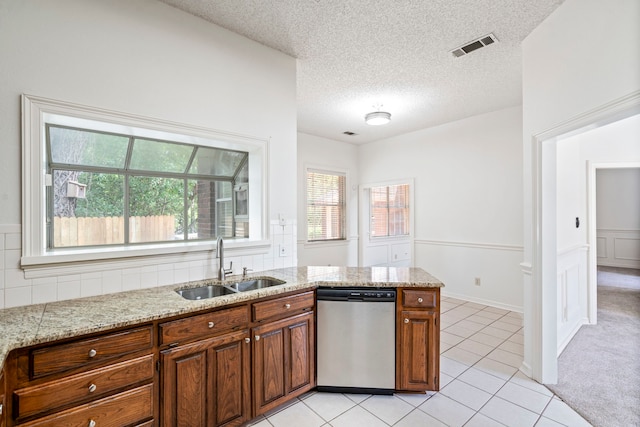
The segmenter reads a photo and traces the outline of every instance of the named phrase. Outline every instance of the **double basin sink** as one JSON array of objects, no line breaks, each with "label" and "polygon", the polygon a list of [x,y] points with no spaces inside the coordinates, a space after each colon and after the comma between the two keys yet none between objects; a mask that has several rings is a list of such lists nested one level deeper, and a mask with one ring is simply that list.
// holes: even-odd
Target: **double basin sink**
[{"label": "double basin sink", "polygon": [[271,278],[258,278],[237,282],[209,285],[193,288],[175,290],[177,293],[187,300],[198,300],[234,294],[242,292],[265,288],[287,283],[283,281]]}]

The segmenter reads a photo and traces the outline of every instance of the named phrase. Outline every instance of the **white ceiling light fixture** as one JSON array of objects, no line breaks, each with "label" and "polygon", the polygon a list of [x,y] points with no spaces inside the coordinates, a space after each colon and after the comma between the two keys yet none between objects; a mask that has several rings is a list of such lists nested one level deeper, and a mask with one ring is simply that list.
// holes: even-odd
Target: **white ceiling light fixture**
[{"label": "white ceiling light fixture", "polygon": [[391,114],[387,112],[380,111],[382,105],[374,106],[374,108],[377,108],[377,111],[369,113],[365,115],[365,120],[366,124],[375,126],[379,125],[383,125],[389,123],[391,119]]}]

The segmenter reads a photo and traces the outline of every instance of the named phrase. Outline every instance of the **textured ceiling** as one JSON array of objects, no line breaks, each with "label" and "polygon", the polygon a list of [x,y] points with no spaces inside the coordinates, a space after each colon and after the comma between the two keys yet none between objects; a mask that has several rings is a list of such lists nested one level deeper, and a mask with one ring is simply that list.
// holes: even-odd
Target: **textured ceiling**
[{"label": "textured ceiling", "polygon": [[[364,143],[429,127],[478,114],[521,104],[521,41],[564,1],[561,0],[320,0],[160,0],[166,3],[297,58],[298,131],[356,144]],[[489,33],[495,34],[499,42],[455,59],[448,51]],[[380,104],[393,115],[391,123],[384,126],[367,126],[363,116]],[[356,136],[345,136],[344,131],[356,132]]]}]

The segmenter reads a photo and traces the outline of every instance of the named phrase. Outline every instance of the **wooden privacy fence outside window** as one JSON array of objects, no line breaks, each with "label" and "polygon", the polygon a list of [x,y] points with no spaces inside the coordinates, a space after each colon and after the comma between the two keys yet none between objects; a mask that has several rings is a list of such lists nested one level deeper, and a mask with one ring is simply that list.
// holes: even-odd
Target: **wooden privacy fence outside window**
[{"label": "wooden privacy fence outside window", "polygon": [[[113,244],[124,244],[124,217],[54,217],[54,247],[68,247]],[[175,240],[175,215],[157,216],[129,217],[129,242],[133,243]]]}]

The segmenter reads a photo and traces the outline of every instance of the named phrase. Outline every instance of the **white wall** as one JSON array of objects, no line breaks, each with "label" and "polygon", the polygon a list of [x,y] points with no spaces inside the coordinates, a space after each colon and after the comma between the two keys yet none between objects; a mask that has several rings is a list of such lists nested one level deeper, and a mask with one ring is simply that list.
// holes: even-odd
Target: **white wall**
[{"label": "white wall", "polygon": [[[521,311],[522,303],[522,289],[520,284],[519,265],[522,259],[521,112],[520,107],[514,107],[360,146],[360,182],[368,183],[410,178],[415,178],[415,266],[423,268],[433,274],[445,283],[444,294]],[[475,277],[481,277],[481,287],[474,286]]]},{"label": "white wall", "polygon": [[[298,248],[297,253],[299,266],[312,265],[337,265],[358,266],[358,177],[358,147],[355,145],[302,133],[298,133],[297,157],[298,165]],[[309,166],[347,172],[347,240],[343,242],[330,242],[306,243],[306,213],[305,206],[306,200],[305,189],[306,169]]]},{"label": "white wall", "polygon": [[[609,255],[598,259],[598,263],[604,265],[634,267],[640,263],[640,169],[596,169],[598,177],[596,189],[589,186],[589,171],[591,167],[623,167],[632,162],[640,162],[640,145],[638,139],[640,132],[640,114],[558,140],[556,146],[557,181],[557,286],[558,350],[563,350],[580,326],[589,322],[588,258],[590,242],[588,234],[588,224],[594,221],[587,202],[597,194],[597,252]],[[580,228],[575,228],[575,217],[580,217]],[[601,174],[605,176],[604,181],[600,179]]]},{"label": "white wall", "polygon": [[[158,261],[139,268],[27,280],[19,269],[21,203],[20,164],[20,97],[22,93],[263,138],[271,138],[269,162],[269,206],[274,242],[287,241],[293,249],[291,255],[283,259],[271,253],[237,259],[234,265],[262,269],[295,264],[296,219],[296,64],[294,59],[154,0],[85,1],[81,0],[3,0],[0,4],[0,117],[0,183],[0,256],[0,307],[63,299],[202,278],[216,270],[209,265],[215,260],[196,261],[185,255],[184,262],[168,265]],[[279,212],[290,221],[284,230],[273,225]]]},{"label": "white wall", "polygon": [[596,195],[597,261],[598,265],[633,268],[640,268],[640,167],[640,114],[573,137],[580,142],[580,157],[582,162],[589,162],[596,170]]},{"label": "white wall", "polygon": [[[640,230],[640,169],[635,168],[627,169],[602,169],[597,171],[597,229]],[[640,142],[636,141],[636,145],[640,147]],[[636,139],[640,134],[635,134]]]},{"label": "white wall", "polygon": [[[633,268],[640,269],[640,168],[597,169],[596,192],[597,244],[597,264],[603,266]],[[640,132],[635,135],[636,140]],[[636,146],[640,146],[636,141]]]},{"label": "white wall", "polygon": [[[572,123],[583,125],[580,118],[626,96],[633,96],[640,88],[640,56],[634,53],[640,52],[640,27],[637,20],[640,15],[640,3],[635,0],[618,0],[614,5],[596,0],[567,0],[523,41],[523,174],[524,196],[524,255],[523,272],[525,311],[525,370],[530,369],[534,378],[544,382],[555,382],[557,375],[557,342],[556,338],[557,292],[555,285],[557,279],[556,212],[554,189],[556,176],[555,149],[534,141],[534,136],[544,134],[556,137],[561,129],[571,130]],[[541,204],[534,197],[539,183],[553,202]],[[542,155],[537,158],[533,149],[542,148]],[[537,251],[539,247],[547,249],[542,252]],[[552,221],[541,221],[548,216]],[[544,175],[548,172],[553,178]]]}]

